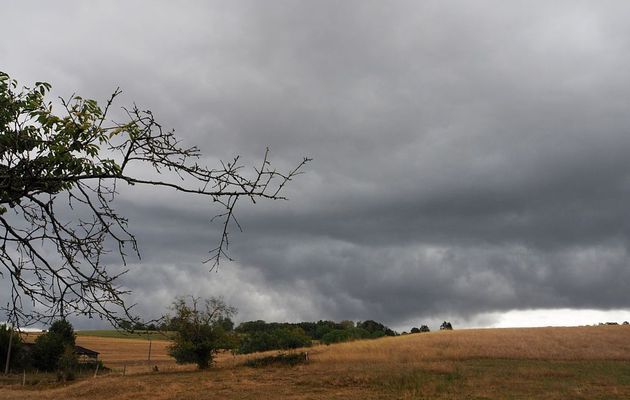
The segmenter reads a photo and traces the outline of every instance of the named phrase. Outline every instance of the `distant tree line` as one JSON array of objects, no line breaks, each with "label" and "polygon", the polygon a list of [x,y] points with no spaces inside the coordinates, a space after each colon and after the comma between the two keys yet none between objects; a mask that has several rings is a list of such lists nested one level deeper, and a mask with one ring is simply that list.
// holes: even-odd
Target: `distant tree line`
[{"label": "distant tree line", "polygon": [[373,339],[386,336],[398,336],[396,332],[381,323],[371,320],[354,323],[353,321],[344,321],[338,322],[321,320],[316,322],[282,323],[273,322],[269,323],[262,320],[242,322],[235,330],[239,337],[239,345],[237,352],[243,354],[277,349],[284,350],[311,346],[314,340],[326,344],[336,343],[362,339]]},{"label": "distant tree line", "polygon": [[410,331],[411,334],[420,333],[430,332],[430,330],[428,326],[426,325],[421,325],[421,328],[413,327]]},{"label": "distant tree line", "polygon": [[157,323],[153,322],[147,323],[140,321],[132,321],[124,320],[119,322],[119,327],[123,330],[132,332],[135,331],[147,331],[170,330],[167,324],[163,322]]}]

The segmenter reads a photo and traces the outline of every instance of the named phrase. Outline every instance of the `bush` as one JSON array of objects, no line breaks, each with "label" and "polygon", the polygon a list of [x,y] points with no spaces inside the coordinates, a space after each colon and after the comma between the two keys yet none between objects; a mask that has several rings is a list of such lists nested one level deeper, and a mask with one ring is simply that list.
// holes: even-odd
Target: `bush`
[{"label": "bush", "polygon": [[70,381],[75,379],[76,372],[79,366],[78,359],[74,347],[65,343],[63,352],[59,358],[57,364],[57,379],[60,381]]}]

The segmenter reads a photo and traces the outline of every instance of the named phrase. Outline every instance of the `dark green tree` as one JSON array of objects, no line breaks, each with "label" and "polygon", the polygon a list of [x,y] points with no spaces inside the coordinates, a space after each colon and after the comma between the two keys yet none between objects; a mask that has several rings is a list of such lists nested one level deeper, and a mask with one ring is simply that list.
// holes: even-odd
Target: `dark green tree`
[{"label": "dark green tree", "polygon": [[31,351],[33,351],[31,355],[33,366],[38,369],[44,371],[55,371],[57,368],[59,359],[63,353],[65,348],[63,338],[58,335],[46,333],[37,337]]},{"label": "dark green tree", "polygon": [[362,328],[356,327],[345,329],[338,329],[332,330],[327,333],[321,338],[321,342],[325,344],[330,344],[362,339],[374,338],[373,334]]},{"label": "dark green tree", "polygon": [[9,370],[12,370],[16,368],[21,368],[25,367],[26,361],[21,338],[18,332],[10,328],[5,324],[0,324],[0,361],[1,371],[4,372],[6,364],[7,354],[9,350],[9,343],[11,343],[11,351],[9,363]]},{"label": "dark green tree", "polygon": [[235,329],[239,333],[251,333],[269,331],[271,330],[270,324],[268,324],[263,320],[257,320],[255,321],[249,321],[243,322]]},{"label": "dark green tree", "polygon": [[241,338],[238,352],[243,354],[273,350],[285,350],[311,346],[312,342],[301,327],[288,324],[284,326],[278,326],[271,330],[266,330],[252,331]]},{"label": "dark green tree", "polygon": [[170,325],[175,331],[173,343],[169,348],[169,353],[179,364],[194,363],[201,369],[206,369],[211,365],[214,355],[220,350],[233,343],[228,337],[228,334],[220,323],[225,318],[229,318],[236,313],[236,309],[229,306],[220,298],[211,298],[203,301],[194,297],[177,298],[172,305],[174,316],[166,318],[171,321]]},{"label": "dark green tree", "polygon": [[48,335],[56,335],[60,337],[64,345],[74,346],[76,341],[76,336],[73,327],[70,322],[65,319],[60,319],[52,323],[48,331]]},{"label": "dark green tree", "polygon": [[440,326],[440,330],[453,330],[452,324],[450,322],[444,321]]},{"label": "dark green tree", "polygon": [[372,338],[382,337],[383,336],[396,336],[397,334],[396,332],[381,323],[371,320],[367,320],[362,322],[357,323],[357,327],[364,329],[369,332]]},{"label": "dark green tree", "polygon": [[78,361],[75,352],[75,334],[72,326],[66,319],[54,321],[46,333],[41,335],[36,338],[32,351],[31,357],[33,366],[39,370],[48,371],[58,371],[60,379],[66,380],[73,375],[73,369],[76,365]]},{"label": "dark green tree", "polygon": [[220,317],[217,321],[217,325],[221,326],[226,332],[232,332],[234,329],[234,323],[231,319],[231,318],[226,316],[224,317]]},{"label": "dark green tree", "polygon": [[319,320],[316,324],[315,333],[313,337],[315,339],[320,339],[329,332],[333,330],[337,330],[342,329],[341,325],[336,323],[333,321],[325,321]]},{"label": "dark green tree", "polygon": [[[47,98],[52,85],[38,81],[32,88],[22,87],[6,73],[0,71],[0,234],[3,242],[0,248],[0,278],[9,280],[11,301],[6,310],[10,321],[22,324],[72,313],[105,318],[115,325],[134,319],[124,301],[125,291],[116,283],[120,273],[111,274],[103,256],[112,250],[118,253],[124,265],[130,253],[139,256],[136,238],[128,228],[127,219],[116,211],[114,204],[120,186],[149,186],[207,198],[223,208],[217,216],[221,220],[222,236],[208,259],[214,269],[222,258],[228,257],[228,228],[233,224],[240,227],[233,215],[238,199],[281,199],[284,186],[297,175],[308,159],[304,159],[292,170],[281,172],[271,166],[267,150],[259,167],[246,174],[238,157],[213,169],[197,163],[201,154],[197,147],[183,147],[172,131],[165,131],[150,112],[134,107],[123,110],[122,122],[111,122],[108,113],[121,92],[117,89],[103,107],[93,100],[75,96],[62,100],[59,112]],[[23,299],[34,307],[24,308]]]}]

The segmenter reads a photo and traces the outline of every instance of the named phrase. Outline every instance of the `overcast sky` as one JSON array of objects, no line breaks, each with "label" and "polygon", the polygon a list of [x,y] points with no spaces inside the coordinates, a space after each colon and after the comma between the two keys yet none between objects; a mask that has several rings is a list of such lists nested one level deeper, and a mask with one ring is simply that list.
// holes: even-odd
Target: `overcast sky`
[{"label": "overcast sky", "polygon": [[[239,155],[249,164],[259,163],[268,146],[274,163],[286,169],[307,156],[315,159],[287,191],[290,201],[241,205],[238,214],[245,232],[233,235],[232,255],[236,260],[211,273],[202,261],[216,244],[218,225],[208,222],[217,210],[202,202],[165,191],[125,191],[117,203],[140,241],[142,259],[134,261],[121,283],[133,291],[130,299],[145,316],[160,316],[176,295],[221,296],[240,310],[236,320],[296,321],[325,319],[378,320],[400,330],[450,319],[454,326],[498,326],[554,323],[597,323],[586,318],[630,319],[630,38],[630,3],[625,1],[228,1],[105,1],[5,2],[0,13],[0,69],[23,83],[51,82],[54,95],[66,97],[74,93],[104,101],[118,85],[124,90],[119,107],[134,103],[152,110],[162,125],[173,128],[186,143],[198,145],[209,163]],[[77,320],[77,326],[94,326],[91,321]]]}]

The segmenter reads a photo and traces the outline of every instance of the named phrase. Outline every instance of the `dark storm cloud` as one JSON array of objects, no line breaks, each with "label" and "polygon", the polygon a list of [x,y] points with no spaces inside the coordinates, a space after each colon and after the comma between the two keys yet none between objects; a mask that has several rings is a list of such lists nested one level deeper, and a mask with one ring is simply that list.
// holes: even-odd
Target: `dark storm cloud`
[{"label": "dark storm cloud", "polygon": [[[239,154],[257,163],[268,145],[277,166],[289,168],[305,155],[316,159],[288,189],[289,202],[242,204],[239,213],[246,232],[234,234],[232,252],[238,262],[222,266],[219,273],[205,274],[209,266],[200,263],[216,240],[218,227],[208,223],[214,211],[198,200],[189,203],[170,192],[125,191],[119,205],[141,241],[143,255],[123,281],[144,313],[161,313],[174,295],[219,293],[241,309],[241,319],[380,319],[394,325],[417,318],[441,318],[448,315],[471,319],[486,312],[534,308],[628,308],[630,221],[626,212],[630,197],[630,76],[630,29],[626,23],[630,8],[622,2],[414,2],[354,2],[236,1],[227,3],[92,3],[88,6],[59,2],[49,6],[27,2],[7,8],[1,34],[21,40],[0,40],[0,66],[22,81],[49,80],[59,95],[80,94],[104,99],[119,84],[125,91],[124,101],[151,108],[163,124],[175,128],[187,143],[199,145],[210,163]],[[35,29],[24,29],[25,18]]]}]

